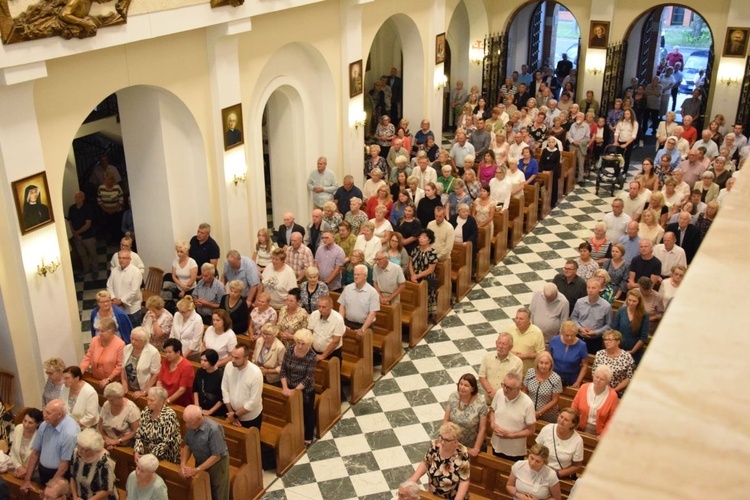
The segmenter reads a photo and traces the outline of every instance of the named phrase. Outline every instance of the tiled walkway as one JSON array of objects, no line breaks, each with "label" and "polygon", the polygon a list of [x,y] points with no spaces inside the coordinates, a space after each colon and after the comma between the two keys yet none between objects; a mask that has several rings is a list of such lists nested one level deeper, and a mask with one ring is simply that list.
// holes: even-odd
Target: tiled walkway
[{"label": "tiled walkway", "polygon": [[435,438],[444,413],[444,405],[461,375],[468,372],[476,374],[483,355],[494,347],[496,334],[511,324],[518,306],[529,304],[532,294],[558,273],[567,259],[577,257],[577,244],[591,235],[594,226],[609,209],[610,199],[595,196],[593,186],[576,189],[551,213],[480,283],[416,346],[408,352],[394,369],[378,381],[367,396],[345,413],[341,421],[308,451],[286,475],[270,484],[265,499],[392,499],[399,484],[410,476],[423,457],[430,440]]}]

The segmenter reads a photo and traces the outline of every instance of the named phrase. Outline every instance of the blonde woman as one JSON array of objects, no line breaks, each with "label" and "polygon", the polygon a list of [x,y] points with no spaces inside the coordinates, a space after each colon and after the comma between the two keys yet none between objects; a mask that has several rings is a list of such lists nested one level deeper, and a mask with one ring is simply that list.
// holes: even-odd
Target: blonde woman
[{"label": "blonde woman", "polygon": [[160,296],[156,295],[150,297],[146,302],[146,307],[147,311],[141,326],[149,338],[149,342],[161,352],[164,342],[170,337],[173,321],[173,315],[165,309],[165,302]]},{"label": "blonde woman", "polygon": [[176,257],[172,263],[172,282],[177,286],[178,292],[178,298],[184,297],[186,293],[195,288],[199,271],[198,266],[195,260],[189,257],[188,253],[190,249],[189,243],[184,241],[179,241],[175,243]]},{"label": "blonde woman", "polygon": [[259,367],[266,383],[276,385],[280,385],[280,377],[281,365],[286,349],[286,347],[282,341],[278,339],[279,327],[272,323],[268,323],[261,328],[261,335],[256,341],[254,350],[251,361]]},{"label": "blonde woman", "polygon": [[195,310],[195,305],[191,296],[186,296],[177,303],[178,312],[174,317],[170,338],[179,340],[182,345],[182,354],[186,357],[192,356],[196,359],[198,358],[203,332],[203,323],[201,317]]},{"label": "blonde woman", "polygon": [[256,263],[261,273],[271,263],[271,255],[273,250],[277,248],[276,245],[271,238],[267,228],[260,228],[257,233],[257,242],[255,247],[255,251],[252,256],[252,260]]},{"label": "blonde woman", "polygon": [[556,422],[558,415],[558,404],[559,397],[563,390],[563,384],[561,378],[554,370],[554,363],[552,355],[547,351],[543,351],[538,353],[534,364],[534,368],[530,368],[527,372],[524,380],[523,391],[529,395],[535,406],[535,416],[537,420],[543,420],[549,422]]}]

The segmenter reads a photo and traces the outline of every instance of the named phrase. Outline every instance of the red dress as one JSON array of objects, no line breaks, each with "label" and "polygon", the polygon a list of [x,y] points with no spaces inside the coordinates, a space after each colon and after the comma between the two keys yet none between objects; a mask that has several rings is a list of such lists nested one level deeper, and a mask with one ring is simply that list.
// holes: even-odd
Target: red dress
[{"label": "red dress", "polygon": [[185,392],[176,400],[172,402],[177,405],[186,406],[193,404],[193,399],[192,390],[195,373],[192,364],[184,357],[174,371],[170,371],[170,362],[166,359],[162,359],[159,381],[166,390],[170,397],[181,387],[186,388]]}]

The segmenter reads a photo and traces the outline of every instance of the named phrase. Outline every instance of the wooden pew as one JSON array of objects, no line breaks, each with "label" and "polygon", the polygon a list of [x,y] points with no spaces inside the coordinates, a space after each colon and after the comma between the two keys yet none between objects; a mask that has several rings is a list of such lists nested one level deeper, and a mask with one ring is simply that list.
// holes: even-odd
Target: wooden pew
[{"label": "wooden pew", "polygon": [[492,236],[489,232],[489,227],[479,228],[478,242],[478,249],[477,253],[475,278],[476,282],[480,281],[489,273],[490,267],[491,242]]},{"label": "wooden pew", "polygon": [[352,330],[347,328],[343,337],[342,354],[341,377],[349,381],[351,394],[350,399],[351,405],[356,403],[374,386],[373,375],[372,338],[372,332],[369,328],[362,337],[358,338],[356,333]]},{"label": "wooden pew", "polygon": [[537,182],[540,186],[540,199],[538,215],[539,219],[540,220],[547,216],[551,210],[552,201],[553,177],[551,170],[546,172],[539,172],[536,179]]},{"label": "wooden pew", "polygon": [[508,238],[507,236],[509,224],[509,210],[507,209],[501,211],[495,211],[493,222],[493,234],[491,243],[493,256],[492,261],[495,265],[499,264],[508,252]]},{"label": "wooden pew", "polygon": [[295,391],[289,399],[283,395],[280,388],[266,384],[264,384],[263,393],[263,421],[260,433],[261,442],[273,447],[276,460],[276,476],[283,476],[293,465],[306,451],[304,440],[303,402],[301,391]]},{"label": "wooden pew", "polygon": [[[9,498],[11,500],[35,500],[41,498],[41,495],[30,492],[28,494],[21,491],[21,488],[24,483],[24,479],[17,478],[10,472],[0,474],[0,477],[6,484],[8,488]],[[41,492],[44,490],[44,486],[34,482],[32,482],[32,487]]]},{"label": "wooden pew", "polygon": [[[180,475],[180,466],[166,461],[160,461],[156,472],[166,483],[170,500],[211,500],[210,478],[208,472],[201,472],[192,478],[186,479]],[[115,464],[115,473],[117,486],[124,489],[129,475],[135,468],[135,460],[133,448],[117,447],[110,452]]]},{"label": "wooden pew", "polygon": [[562,157],[563,169],[565,181],[564,188],[564,193],[567,194],[574,189],[577,176],[577,161],[575,152],[562,151]]},{"label": "wooden pew", "polygon": [[540,187],[538,183],[533,184],[535,185],[526,185],[524,188],[524,209],[525,233],[529,233],[532,231],[538,220],[539,202],[539,193]]},{"label": "wooden pew", "polygon": [[454,285],[456,297],[456,302],[461,300],[470,292],[472,285],[472,277],[473,259],[472,246],[471,242],[466,242],[462,243],[455,243],[452,250],[450,259],[451,265],[451,280]]},{"label": "wooden pew", "polygon": [[424,280],[416,284],[410,281],[406,281],[406,285],[400,296],[400,300],[402,312],[402,329],[406,328],[408,332],[408,341],[409,347],[414,347],[426,334],[428,330],[428,313],[427,309],[428,297],[428,282]]},{"label": "wooden pew", "polygon": [[373,349],[380,351],[382,360],[381,367],[381,374],[386,375],[400,360],[404,354],[402,343],[402,336],[401,303],[394,305],[385,305],[381,304],[380,309],[376,314],[376,318],[375,322],[372,326],[373,338]]},{"label": "wooden pew", "polygon": [[[380,304],[380,310],[376,312],[376,319],[372,327],[372,348],[380,352],[382,360],[381,369],[382,374],[387,373],[400,360],[404,353],[401,343],[401,307],[399,303],[395,306]],[[330,295],[334,302],[333,307],[338,311],[340,294],[333,292]],[[370,355],[372,364],[372,352]]]},{"label": "wooden pew", "polygon": [[[499,499],[509,499],[513,497],[507,493],[506,486],[513,462],[496,457],[490,453],[486,452],[482,452],[475,459],[471,461],[471,470],[470,493],[472,499],[476,498]],[[567,498],[573,486],[574,482],[569,480],[561,480],[560,483],[563,498]]]},{"label": "wooden pew", "polygon": [[524,214],[523,209],[525,205],[525,201],[523,196],[518,197],[511,197],[508,213],[509,222],[507,231],[508,247],[510,249],[515,247],[521,240],[523,236],[524,224]]},{"label": "wooden pew", "polygon": [[437,304],[435,316],[436,324],[450,312],[452,303],[451,266],[451,262],[449,258],[444,261],[438,262],[436,268],[436,275],[438,284],[437,295]]},{"label": "wooden pew", "polygon": [[562,200],[565,195],[565,184],[566,180],[565,173],[565,165],[561,156],[561,162],[557,168],[557,182],[558,186],[557,199],[552,201],[555,206]]},{"label": "wooden pew", "polygon": [[341,408],[341,383],[340,362],[338,358],[333,357],[328,360],[321,360],[317,362],[315,373],[315,407],[317,419],[316,424],[319,437],[321,437],[329,430],[340,420],[342,415]]}]

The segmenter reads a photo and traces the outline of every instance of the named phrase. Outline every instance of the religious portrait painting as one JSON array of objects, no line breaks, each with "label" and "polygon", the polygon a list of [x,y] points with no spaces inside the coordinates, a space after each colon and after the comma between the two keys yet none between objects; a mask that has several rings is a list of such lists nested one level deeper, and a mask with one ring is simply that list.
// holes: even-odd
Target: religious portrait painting
[{"label": "religious portrait painting", "polygon": [[728,27],[722,56],[727,57],[733,57],[744,58],[747,52],[748,44],[748,39],[750,35],[750,28]]},{"label": "religious portrait painting", "polygon": [[51,203],[46,175],[46,172],[41,172],[13,182],[12,189],[20,227],[22,236],[23,235],[54,222],[54,218]]},{"label": "religious portrait painting", "polygon": [[363,60],[359,60],[349,64],[349,84],[350,98],[362,94],[363,90],[363,73],[362,69],[363,65]]},{"label": "religious portrait painting", "polygon": [[445,33],[441,33],[436,36],[436,50],[435,63],[438,64],[445,62],[446,52],[446,37]]},{"label": "religious portrait painting", "polygon": [[224,143],[224,147],[225,151],[241,145],[244,143],[243,134],[243,129],[241,103],[222,109],[222,116]]},{"label": "religious portrait painting", "polygon": [[610,23],[603,21],[590,21],[590,34],[588,48],[599,48],[606,49],[608,45]]}]

